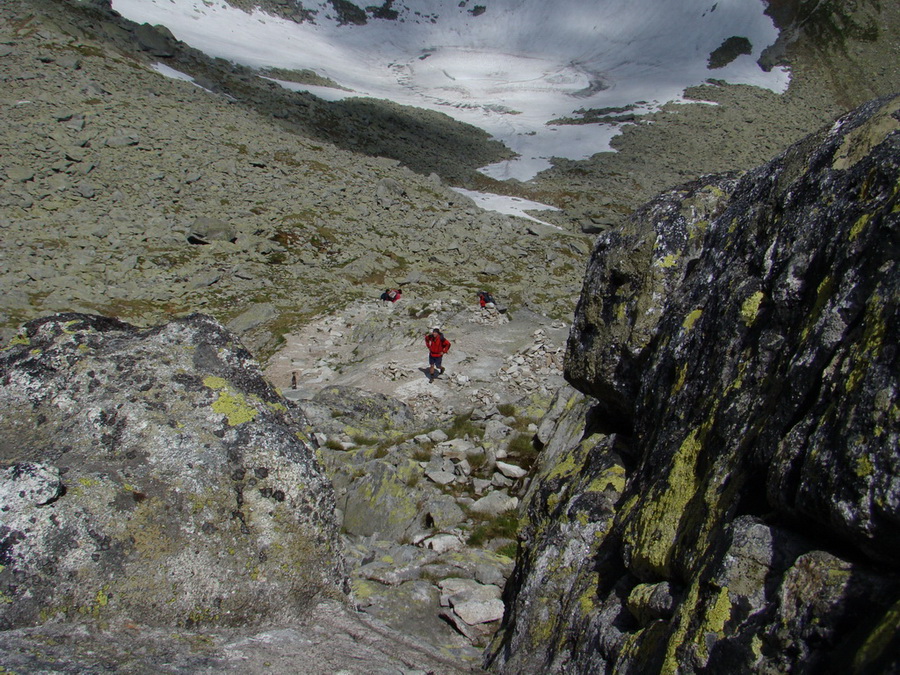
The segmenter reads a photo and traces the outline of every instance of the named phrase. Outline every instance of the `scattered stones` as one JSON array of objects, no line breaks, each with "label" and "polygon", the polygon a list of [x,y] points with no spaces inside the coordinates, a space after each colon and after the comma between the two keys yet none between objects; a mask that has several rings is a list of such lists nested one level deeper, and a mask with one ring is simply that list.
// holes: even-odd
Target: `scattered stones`
[{"label": "scattered stones", "polygon": [[[3,241],[16,240],[34,255],[0,254],[6,286],[23,279],[35,264],[52,266],[54,274],[31,285],[32,308],[26,313],[0,302],[0,338],[9,339],[23,319],[76,307],[106,307],[112,294],[118,315],[140,326],[199,309],[242,331],[239,337],[263,359],[271,354],[283,334],[308,322],[311,307],[344,305],[367,297],[374,303],[382,290],[369,280],[380,277],[409,291],[395,306],[379,308],[389,316],[446,313],[483,266],[496,264],[498,246],[518,252],[500,267],[506,273],[513,264],[525,278],[528,257],[538,257],[545,242],[521,236],[523,220],[481,210],[450,188],[411,170],[447,153],[445,176],[467,174],[507,152],[480,132],[439,115],[379,102],[363,116],[350,105],[329,103],[276,87],[250,70],[208,59],[171,38],[163,27],[137,26],[88,3],[41,3],[41,12],[16,0],[1,5],[4,25],[20,5],[26,19],[4,61],[4,69],[19,76],[5,81],[0,155],[16,161],[1,166],[0,208],[5,210]],[[574,308],[581,262],[560,276],[543,269],[540,282],[556,299],[535,296],[530,284],[514,283],[507,291],[563,316]],[[421,292],[435,281],[424,273],[437,250],[446,264],[440,287],[448,292],[433,309]],[[166,64],[207,83],[210,92],[152,70],[158,54],[170,54]],[[437,154],[415,139],[419,115],[428,119],[428,132],[441,131],[443,151]],[[252,304],[269,304],[277,310],[259,322],[229,324]],[[72,265],[87,236],[102,223],[108,235],[92,242],[93,257]],[[420,371],[384,364],[384,378],[394,381],[415,380]],[[325,379],[338,369],[326,353],[316,372],[303,373],[306,380]],[[469,373],[453,372],[443,382],[459,389],[469,386]],[[360,149],[380,155],[397,150],[410,157],[407,163],[359,154]],[[286,110],[291,130],[269,121],[276,110]],[[420,246],[422,228],[435,224],[429,245]],[[120,269],[117,263],[133,256],[142,264]],[[402,265],[394,259],[396,250],[406,251]],[[50,51],[57,60],[32,57]],[[73,283],[48,283],[67,275]],[[41,247],[45,239],[54,241],[53,250]],[[579,236],[561,232],[550,239]],[[104,13],[101,25],[92,12]],[[185,252],[184,241],[197,245]]]}]

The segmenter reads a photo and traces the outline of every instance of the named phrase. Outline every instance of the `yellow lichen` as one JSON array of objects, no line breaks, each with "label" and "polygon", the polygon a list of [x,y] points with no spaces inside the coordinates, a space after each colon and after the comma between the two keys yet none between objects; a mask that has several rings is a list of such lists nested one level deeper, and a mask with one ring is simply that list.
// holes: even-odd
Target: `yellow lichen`
[{"label": "yellow lichen", "polygon": [[551,493],[547,499],[547,509],[551,511],[557,506],[560,500],[559,495],[555,493]]},{"label": "yellow lichen", "polygon": [[30,339],[26,336],[20,334],[12,338],[9,343],[8,348],[18,345],[27,346],[30,344]]},{"label": "yellow lichen", "polygon": [[376,592],[377,588],[375,584],[367,580],[358,578],[352,578],[350,583],[352,595],[359,600],[365,600],[373,596]]},{"label": "yellow lichen", "polygon": [[645,495],[636,518],[630,522],[626,530],[625,537],[633,546],[633,568],[668,577],[673,552],[686,506],[695,495],[698,485],[696,466],[702,446],[699,429],[690,432],[672,458],[670,471],[664,484],[656,485]]},{"label": "yellow lichen", "polygon": [[693,240],[699,235],[703,234],[707,229],[709,224],[709,220],[700,220],[688,223],[688,231],[689,237]]},{"label": "yellow lichen", "polygon": [[226,380],[220,377],[212,376],[208,376],[204,378],[203,383],[205,386],[211,389],[218,390],[226,388],[227,384]]},{"label": "yellow lichen", "polygon": [[259,411],[248,404],[241,394],[228,391],[223,391],[212,405],[213,411],[225,415],[227,421],[230,426],[236,426],[252,420],[258,415]]},{"label": "yellow lichen", "polygon": [[756,291],[745,300],[741,307],[740,313],[743,321],[749,328],[755,322],[759,312],[760,305],[765,295],[760,291]]},{"label": "yellow lichen", "polygon": [[663,258],[656,260],[654,264],[658,267],[664,268],[665,269],[674,267],[678,262],[679,256],[675,254],[668,254]]},{"label": "yellow lichen", "polygon": [[212,406],[213,411],[225,415],[229,426],[235,426],[252,420],[259,414],[259,410],[248,402],[242,394],[233,390],[223,378],[214,376],[207,376],[203,381],[204,385],[212,389],[220,391],[219,396]]},{"label": "yellow lichen", "polygon": [[751,650],[754,656],[758,659],[762,657],[762,653],[763,641],[757,635],[753,635],[751,639]]},{"label": "yellow lichen", "polygon": [[871,218],[871,214],[863,214],[856,222],[851,229],[849,236],[850,242],[856,239],[865,227]]},{"label": "yellow lichen", "polygon": [[699,596],[699,586],[696,580],[689,588],[685,598],[678,607],[676,614],[670,622],[673,628],[666,647],[666,652],[663,663],[660,669],[660,674],[673,675],[681,672],[676,655],[676,651],[685,641],[690,623],[696,610]]},{"label": "yellow lichen", "polygon": [[707,627],[711,631],[721,635],[731,615],[732,604],[729,597],[727,588],[721,588],[712,607],[709,610],[707,614]]},{"label": "yellow lichen", "polygon": [[601,476],[593,480],[588,486],[586,492],[602,492],[610,488],[618,492],[623,492],[625,485],[625,471],[623,467],[619,465],[613,465],[601,474]]},{"label": "yellow lichen", "polygon": [[579,604],[582,614],[586,615],[594,609],[595,605],[595,599],[596,595],[593,588],[589,588],[578,599]]},{"label": "yellow lichen", "polygon": [[874,470],[874,467],[870,459],[867,455],[862,455],[857,458],[855,470],[856,475],[861,478],[871,476]]},{"label": "yellow lichen", "polygon": [[841,146],[835,154],[832,166],[837,170],[845,170],[850,168],[867,156],[872,149],[883,141],[892,132],[900,128],[900,124],[893,116],[900,108],[900,100],[895,99],[886,103],[878,112],[874,114],[864,123],[846,134]]},{"label": "yellow lichen", "polygon": [[287,407],[283,404],[279,402],[265,404],[272,410],[276,412],[287,413]]},{"label": "yellow lichen", "polygon": [[559,461],[551,470],[547,477],[549,479],[571,476],[582,466],[577,461],[574,451],[568,454]]},{"label": "yellow lichen", "polygon": [[687,315],[682,325],[685,330],[688,331],[692,330],[693,326],[702,314],[702,309],[695,309]]},{"label": "yellow lichen", "polygon": [[900,623],[900,601],[898,601],[886,612],[879,623],[869,634],[855,655],[852,666],[852,673],[875,672],[872,665],[879,661],[890,648],[892,644],[896,646]]},{"label": "yellow lichen", "polygon": [[673,388],[673,394],[679,392],[682,388],[685,382],[688,369],[688,364],[684,363],[678,370],[675,384]]}]

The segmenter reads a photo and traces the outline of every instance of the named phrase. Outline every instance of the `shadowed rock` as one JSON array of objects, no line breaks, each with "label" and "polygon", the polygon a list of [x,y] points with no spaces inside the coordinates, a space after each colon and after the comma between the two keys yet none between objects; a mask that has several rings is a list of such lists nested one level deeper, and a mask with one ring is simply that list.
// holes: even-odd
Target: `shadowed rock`
[{"label": "shadowed rock", "polygon": [[813,672],[888,672],[900,664],[896,616],[900,595],[900,527],[898,384],[898,181],[900,177],[900,97],[871,102],[742,178],[706,178],[656,198],[619,231],[601,235],[592,257],[568,346],[566,378],[597,400],[571,400],[552,431],[541,429],[546,446],[525,502],[527,516],[516,570],[508,587],[506,624],[489,651],[488,662],[499,672]]}]

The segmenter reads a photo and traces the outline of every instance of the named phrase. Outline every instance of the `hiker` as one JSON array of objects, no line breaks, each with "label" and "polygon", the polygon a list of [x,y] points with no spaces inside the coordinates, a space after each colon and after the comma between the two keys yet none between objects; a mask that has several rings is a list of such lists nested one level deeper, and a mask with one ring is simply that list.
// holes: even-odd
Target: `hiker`
[{"label": "hiker", "polygon": [[496,304],[494,298],[489,292],[485,291],[479,291],[478,296],[481,309],[482,308],[487,308],[491,309],[495,308]]},{"label": "hiker", "polygon": [[401,299],[402,295],[402,291],[398,288],[394,289],[388,288],[385,292],[381,294],[380,299],[385,302],[389,302],[394,303]]},{"label": "hiker", "polygon": [[425,334],[425,343],[429,350],[429,383],[433,382],[435,375],[435,368],[439,369],[439,374],[443,374],[446,370],[442,365],[442,357],[449,351],[451,344],[443,335],[441,331],[438,327],[434,327],[431,332]]}]

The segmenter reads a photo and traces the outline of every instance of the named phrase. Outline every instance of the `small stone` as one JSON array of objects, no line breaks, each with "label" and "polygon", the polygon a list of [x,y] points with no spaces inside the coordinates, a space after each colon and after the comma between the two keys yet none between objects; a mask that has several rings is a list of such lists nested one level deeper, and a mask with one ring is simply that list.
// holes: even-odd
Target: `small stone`
[{"label": "small stone", "polygon": [[440,470],[436,471],[427,471],[426,476],[432,481],[440,485],[447,485],[453,482],[456,478],[455,474],[447,471]]},{"label": "small stone", "polygon": [[34,176],[34,171],[26,167],[14,165],[6,168],[6,174],[9,179],[15,182],[25,182],[33,180]]}]

